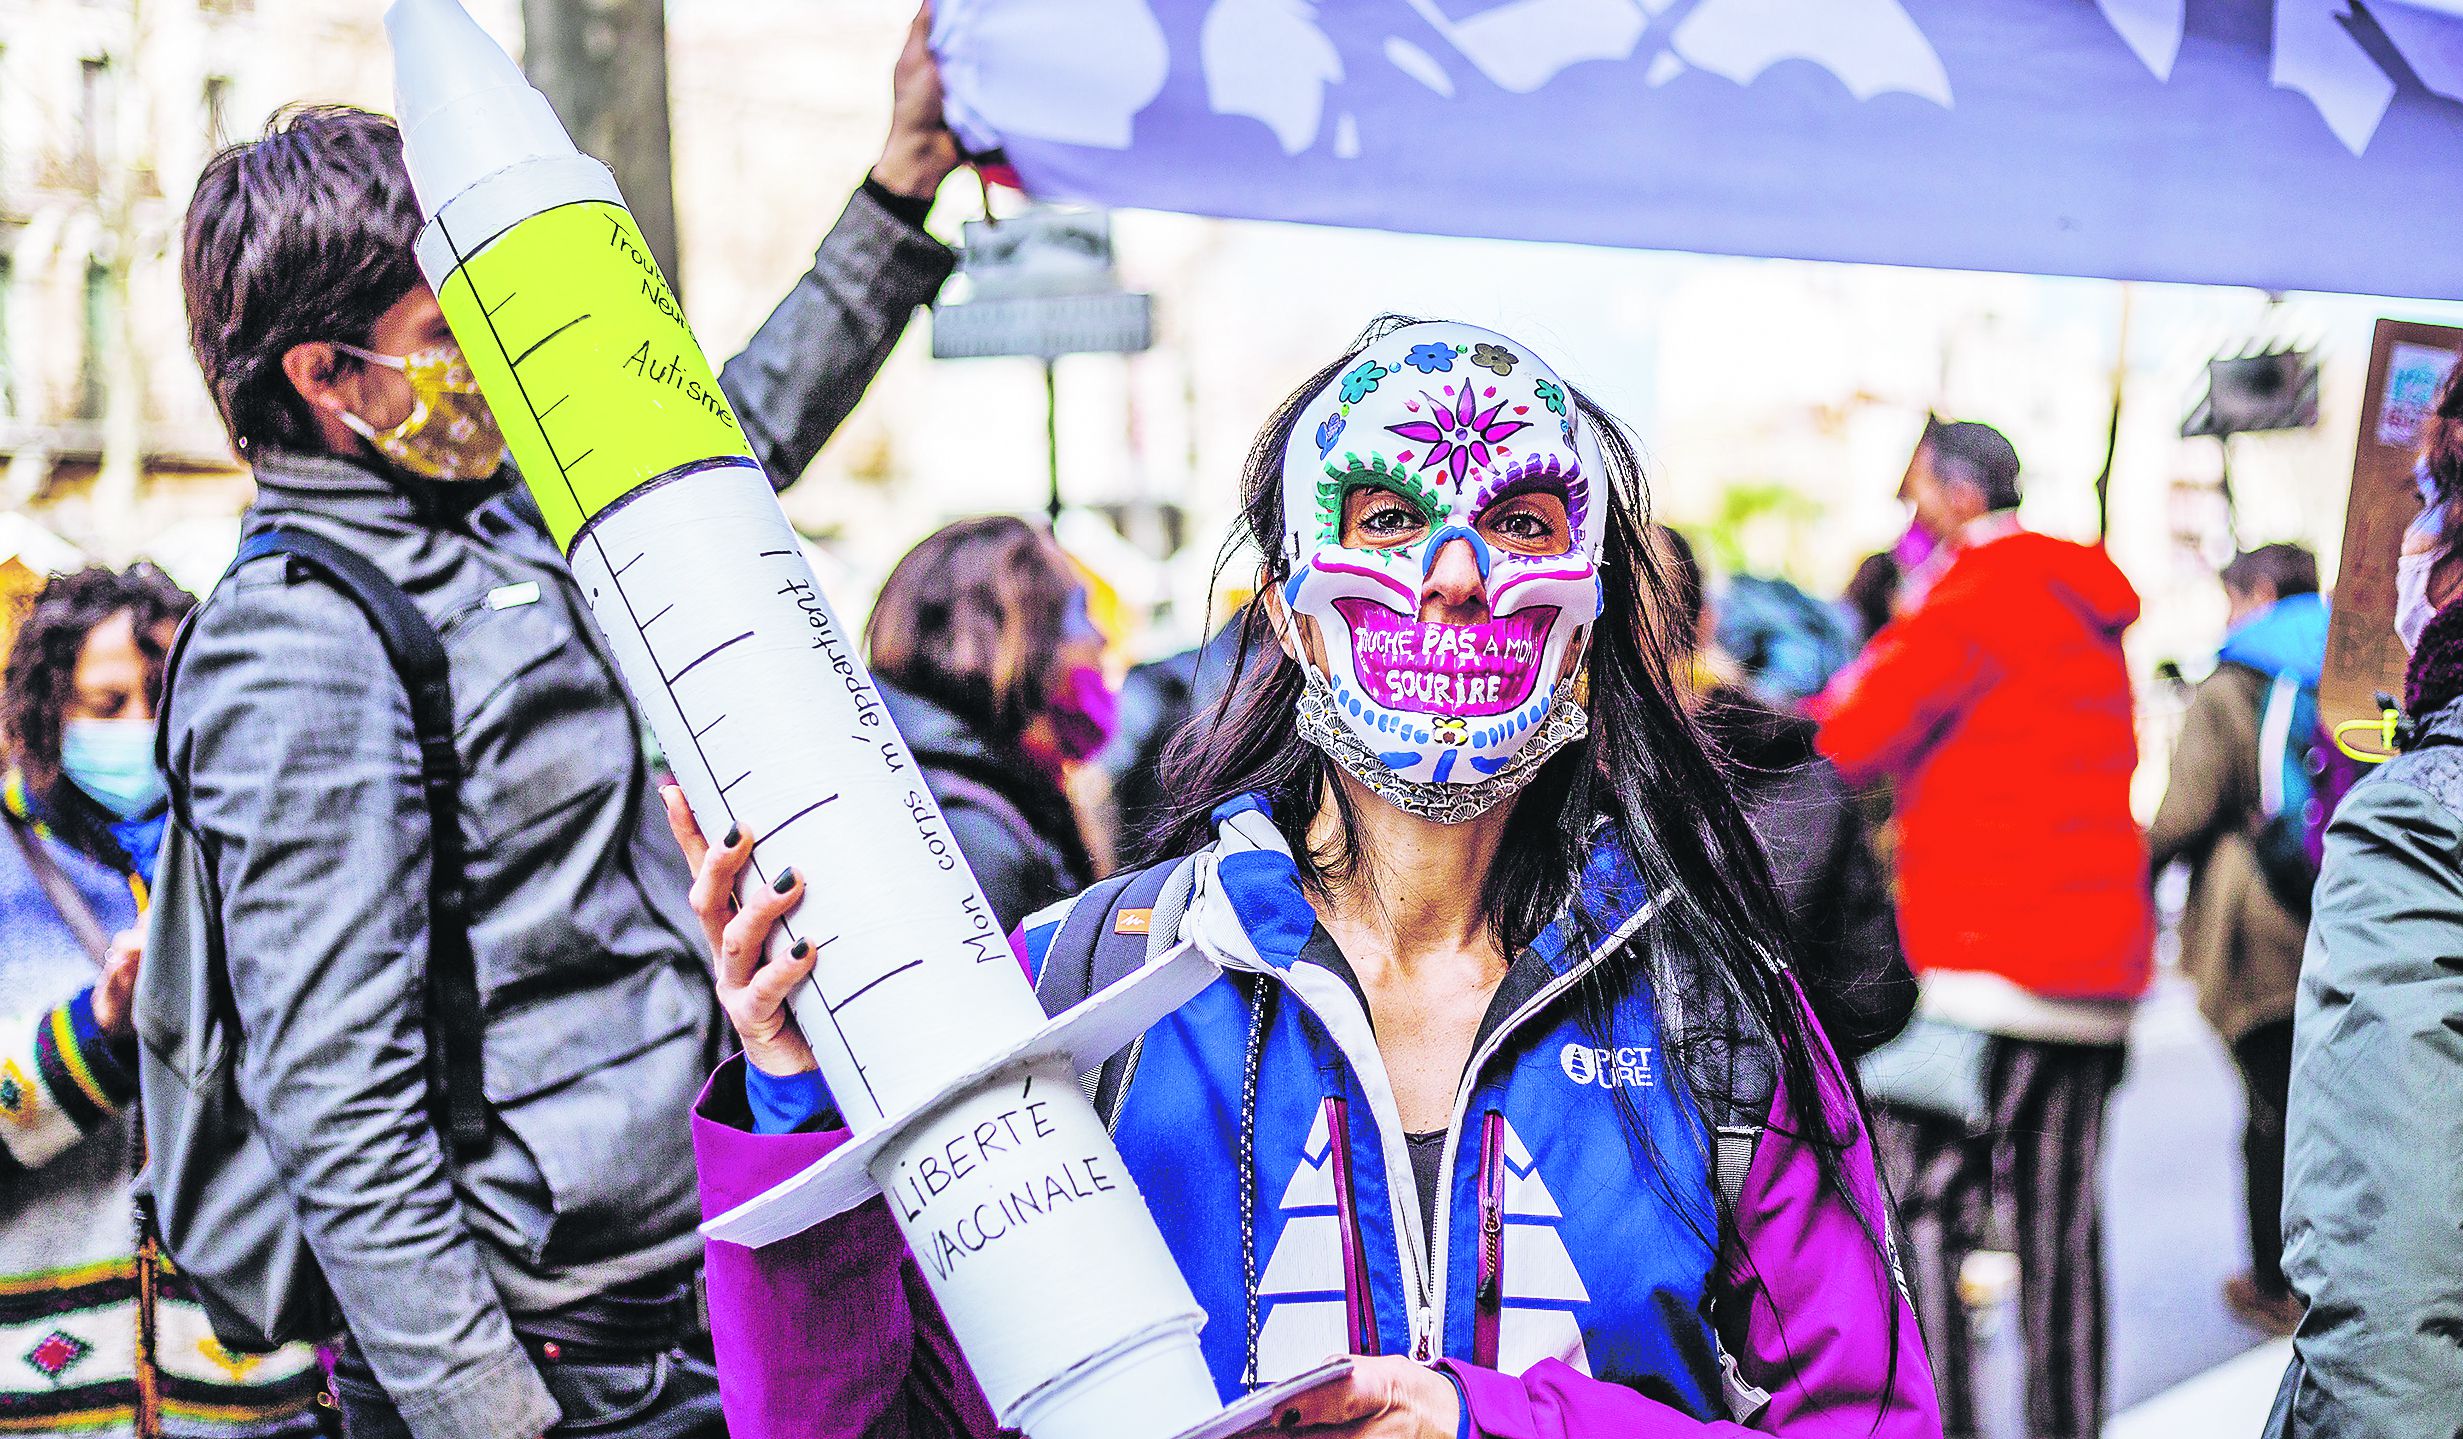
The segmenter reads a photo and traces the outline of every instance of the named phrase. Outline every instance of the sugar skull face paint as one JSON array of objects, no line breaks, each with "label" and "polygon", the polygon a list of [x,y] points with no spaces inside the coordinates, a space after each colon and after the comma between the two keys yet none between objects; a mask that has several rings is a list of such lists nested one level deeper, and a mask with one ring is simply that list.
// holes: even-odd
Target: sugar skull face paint
[{"label": "sugar skull face paint", "polygon": [[[1485,809],[1510,788],[1477,803],[1469,793],[1421,795],[1422,786],[1500,788],[1499,776],[1526,778],[1539,757],[1583,732],[1565,683],[1578,659],[1577,642],[1600,612],[1598,559],[1605,520],[1588,487],[1602,466],[1598,446],[1560,379],[1521,344],[1477,327],[1444,322],[1406,326],[1369,347],[1303,408],[1284,455],[1286,605],[1316,621],[1326,660],[1302,714],[1309,737],[1344,760],[1389,798],[1411,793],[1458,819]],[[1432,598],[1432,576],[1454,546],[1479,574],[1477,597]]]}]

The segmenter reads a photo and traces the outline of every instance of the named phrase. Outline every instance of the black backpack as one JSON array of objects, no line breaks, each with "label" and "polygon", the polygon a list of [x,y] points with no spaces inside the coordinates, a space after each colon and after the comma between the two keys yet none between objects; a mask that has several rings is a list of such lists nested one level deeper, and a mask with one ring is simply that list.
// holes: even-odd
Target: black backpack
[{"label": "black backpack", "polygon": [[[220,1343],[236,1352],[264,1352],[292,1340],[323,1340],[341,1330],[340,1315],[305,1239],[279,1170],[239,1091],[235,1075],[244,1040],[222,941],[221,904],[212,862],[178,787],[171,787],[173,814],[148,915],[147,955],[137,1008],[147,1165],[142,1185],[151,1221],[178,1269],[189,1279]],[[468,1159],[487,1143],[487,1116],[480,1082],[483,1018],[469,938],[464,846],[457,810],[460,780],[446,654],[433,628],[406,595],[370,561],[320,534],[276,527],[247,536],[231,569],[274,554],[330,585],[364,612],[408,693],[431,832],[430,937],[425,993],[429,1104],[451,1161]],[[184,628],[167,661],[160,713],[166,714],[189,630]],[[167,724],[157,735],[157,765],[170,773]]]}]

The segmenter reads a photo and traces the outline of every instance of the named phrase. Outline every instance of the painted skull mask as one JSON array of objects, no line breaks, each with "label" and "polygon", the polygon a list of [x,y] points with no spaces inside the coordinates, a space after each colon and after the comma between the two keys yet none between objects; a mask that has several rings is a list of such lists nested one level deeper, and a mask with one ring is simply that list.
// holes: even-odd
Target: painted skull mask
[{"label": "painted skull mask", "polygon": [[[1545,754],[1584,732],[1570,686],[1576,640],[1598,616],[1604,505],[1594,503],[1589,480],[1601,470],[1599,446],[1561,379],[1522,344],[1475,326],[1441,322],[1404,326],[1366,348],[1302,409],[1285,452],[1283,474],[1288,608],[1316,620],[1326,659],[1303,704],[1304,732],[1390,799],[1441,818],[1467,818],[1519,788]],[[1420,619],[1424,594],[1442,553],[1463,544],[1481,574],[1487,617],[1469,624]],[[1309,707],[1330,705],[1340,735]]]}]

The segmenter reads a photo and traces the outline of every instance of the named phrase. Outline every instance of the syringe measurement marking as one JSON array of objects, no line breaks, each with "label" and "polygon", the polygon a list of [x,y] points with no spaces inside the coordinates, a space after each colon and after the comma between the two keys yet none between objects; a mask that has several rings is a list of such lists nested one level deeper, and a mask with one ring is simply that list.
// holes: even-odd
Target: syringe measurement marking
[{"label": "syringe measurement marking", "polygon": [[656,613],[641,622],[644,630],[672,611],[676,607],[673,602]]},{"label": "syringe measurement marking", "polygon": [[766,831],[761,842],[766,843],[784,831],[798,821],[839,798],[838,793],[833,793],[797,811]]},{"label": "syringe measurement marking", "polygon": [[[736,644],[753,637],[753,632],[746,632],[710,649],[671,676],[663,676],[663,680],[670,688],[671,697],[676,699],[680,717],[684,715],[681,697],[674,694],[673,685],[699,664]],[[875,977],[850,994],[833,1002],[823,993],[825,1005],[835,1014],[887,979],[921,965],[924,961],[916,960]],[[760,846],[775,838],[797,822],[838,799],[840,794],[833,793],[800,809],[766,830],[762,839],[756,845],[756,855]],[[647,625],[675,608],[673,601],[648,620],[636,621],[636,627],[643,632],[644,643],[648,644]],[[752,775],[748,770],[718,788],[723,798]],[[718,722],[696,729],[685,716],[688,730],[696,741]],[[739,817],[729,803],[729,816],[732,821]],[[794,552],[766,552],[774,557]],[[631,602],[627,595],[628,614]],[[620,594],[624,588],[618,584]]]},{"label": "syringe measurement marking", "polygon": [[[686,726],[696,756],[714,784],[717,773],[699,736],[703,731],[695,731],[682,698],[665,675],[647,633],[643,630],[630,596],[621,581],[621,576],[646,556],[646,550],[635,555],[618,568],[607,555],[599,531],[594,527],[583,535],[609,572],[611,582],[655,670],[660,670],[662,686],[678,716]],[[878,1093],[869,1078],[869,1072],[830,1005],[828,994],[819,984],[818,966],[806,981],[821,1000],[823,1012],[838,1040],[840,1050],[848,1056],[877,1113],[883,1109]],[[732,825],[743,822],[723,787],[719,793],[720,807]],[[769,877],[755,854],[747,856],[747,864],[758,880],[767,882]],[[781,918],[780,929],[792,940],[798,938],[795,914]],[[815,950],[836,942],[836,934],[814,942]]]},{"label": "syringe measurement marking", "polygon": [[[467,289],[478,304],[490,337],[501,355],[510,356],[511,352],[495,322],[495,313],[509,304],[517,292],[510,292],[491,309],[481,293],[475,276],[470,267],[472,256],[455,241],[441,209],[434,222],[455,260],[454,272],[460,274]],[[518,369],[509,364],[508,370],[520,399],[558,471],[558,479],[565,487],[577,513],[584,508],[570,478],[571,466],[557,454],[556,447]]]},{"label": "syringe measurement marking", "polygon": [[923,967],[924,961],[918,959],[884,972],[835,1003],[828,1003],[825,995],[825,1003],[833,1016],[882,984],[911,970]]},{"label": "syringe measurement marking", "polygon": [[511,366],[516,369],[534,353],[562,334],[591,317],[590,312],[585,312],[567,321],[536,341],[511,361]]},{"label": "syringe measurement marking", "polygon": [[753,632],[745,632],[721,643],[692,660],[674,674],[663,676],[663,681],[671,687],[694,669],[704,662],[734,645],[753,638]]}]

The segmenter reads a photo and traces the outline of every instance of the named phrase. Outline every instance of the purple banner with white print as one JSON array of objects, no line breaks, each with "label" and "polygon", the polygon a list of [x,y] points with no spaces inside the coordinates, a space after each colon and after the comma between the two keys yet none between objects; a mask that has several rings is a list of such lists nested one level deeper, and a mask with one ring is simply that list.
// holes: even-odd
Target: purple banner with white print
[{"label": "purple banner with white print", "polygon": [[2463,264],[2444,231],[2463,210],[2463,0],[939,0],[935,31],[954,123],[974,150],[1000,145],[1035,194],[1121,206],[1399,230],[1804,258],[2463,299]]}]

